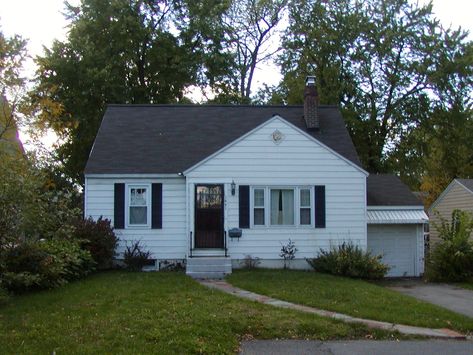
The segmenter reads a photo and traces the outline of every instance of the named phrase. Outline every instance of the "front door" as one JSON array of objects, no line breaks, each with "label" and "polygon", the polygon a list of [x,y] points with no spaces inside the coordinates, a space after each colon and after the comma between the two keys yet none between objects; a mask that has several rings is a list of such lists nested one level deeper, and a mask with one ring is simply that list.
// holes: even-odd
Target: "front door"
[{"label": "front door", "polygon": [[223,222],[224,200],[223,185],[195,185],[195,248],[224,248],[224,231]]}]

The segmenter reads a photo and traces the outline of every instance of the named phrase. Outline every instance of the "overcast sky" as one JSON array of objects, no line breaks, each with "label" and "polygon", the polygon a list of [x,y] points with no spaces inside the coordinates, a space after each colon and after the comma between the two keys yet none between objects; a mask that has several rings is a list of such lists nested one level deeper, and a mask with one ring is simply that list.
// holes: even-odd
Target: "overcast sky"
[{"label": "overcast sky", "polygon": [[[14,34],[18,34],[29,40],[28,45],[28,50],[31,56],[42,54],[43,46],[49,47],[54,39],[64,39],[67,31],[67,23],[62,14],[64,7],[64,0],[0,0],[1,5],[0,20],[0,25],[5,35],[10,36]],[[443,25],[447,27],[451,25],[455,27],[461,26],[473,33],[473,0],[434,0],[434,12],[441,21]],[[266,75],[261,70],[256,78],[258,86],[262,81],[268,84],[274,84],[279,81],[279,77],[274,75]],[[31,61],[29,64],[29,72],[34,71]],[[78,4],[80,0],[68,0],[73,4]],[[427,0],[420,0],[420,3],[427,3]]]},{"label": "overcast sky", "polygon": [[[0,0],[1,7],[0,18],[0,26],[3,32],[7,37],[18,34],[28,40],[28,52],[32,57],[42,54],[44,46],[49,47],[54,39],[64,40],[67,32],[67,23],[62,14],[64,7],[64,0]],[[473,0],[433,0],[434,6],[433,10],[437,18],[439,18],[444,27],[456,27],[460,26],[470,32],[470,38],[473,38]],[[273,68],[261,68],[256,72],[254,90],[264,83],[270,85],[277,84],[280,79],[277,69]],[[30,59],[26,66],[28,76],[32,76],[34,72],[34,64]],[[80,0],[68,0],[72,4],[78,4]],[[422,4],[429,0],[418,0]]]}]

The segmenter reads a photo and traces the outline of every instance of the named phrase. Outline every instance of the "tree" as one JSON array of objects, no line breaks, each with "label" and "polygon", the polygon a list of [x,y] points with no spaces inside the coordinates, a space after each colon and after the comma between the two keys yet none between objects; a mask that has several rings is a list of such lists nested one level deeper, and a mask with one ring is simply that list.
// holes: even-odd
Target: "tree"
[{"label": "tree", "polygon": [[255,71],[257,67],[272,59],[280,49],[277,38],[279,26],[284,15],[288,0],[243,0],[215,1],[186,1],[186,6],[179,7],[181,12],[178,25],[185,37],[193,44],[192,48],[201,47],[200,53],[205,64],[205,74],[201,76],[200,85],[204,94],[210,89],[215,97],[206,101],[222,103],[249,103],[252,99],[252,90]]},{"label": "tree", "polygon": [[11,152],[23,153],[23,149],[18,136],[18,123],[20,120],[20,114],[24,103],[25,89],[25,79],[21,74],[23,63],[27,56],[26,47],[26,41],[17,35],[7,39],[0,30],[0,150],[7,150]]},{"label": "tree", "polygon": [[[432,4],[421,6],[406,0],[348,0],[329,2],[320,0],[308,2],[295,0],[290,3],[290,24],[284,36],[283,45],[286,50],[281,56],[280,61],[284,79],[279,92],[287,93],[285,100],[289,103],[301,103],[303,78],[308,74],[317,75],[321,103],[340,105],[359,155],[365,167],[371,172],[381,172],[401,168],[395,164],[401,157],[400,151],[411,155],[422,149],[421,141],[424,134],[416,130],[428,121],[435,101],[440,100],[437,89],[447,76],[438,69],[451,67],[456,54],[468,46],[462,31],[456,36],[450,31],[442,29],[432,13]],[[465,73],[469,72],[469,61],[456,63]],[[407,138],[416,143],[411,147],[402,146]],[[412,167],[408,160],[402,160],[401,165]],[[418,172],[413,180],[419,179]]]},{"label": "tree", "polygon": [[250,98],[254,75],[257,66],[272,58],[279,50],[279,48],[274,48],[274,34],[279,23],[283,15],[287,2],[286,0],[237,0],[233,1],[226,16],[225,23],[228,35],[227,44],[229,49],[234,55],[234,86],[239,95],[244,102],[249,102]]},{"label": "tree", "polygon": [[75,7],[66,3],[66,13],[70,21],[70,30],[65,42],[55,41],[51,49],[46,49],[44,56],[37,58],[39,68],[35,88],[32,95],[38,126],[51,128],[64,140],[64,144],[57,148],[57,159],[64,174],[77,184],[83,181],[82,173],[107,103],[139,104],[144,103],[175,103],[183,99],[184,88],[196,81],[197,65],[189,49],[171,30],[172,24],[174,3],[170,1],[120,0],[83,0],[79,6]]}]

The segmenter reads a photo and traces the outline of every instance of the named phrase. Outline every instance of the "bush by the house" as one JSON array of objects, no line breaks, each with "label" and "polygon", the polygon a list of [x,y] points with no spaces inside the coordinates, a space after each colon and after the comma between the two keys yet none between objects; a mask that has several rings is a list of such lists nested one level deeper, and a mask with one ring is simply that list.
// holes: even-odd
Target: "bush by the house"
[{"label": "bush by the house", "polygon": [[94,262],[89,252],[81,249],[79,245],[73,241],[61,240],[51,240],[47,241],[24,241],[15,245],[2,250],[2,268],[0,276],[1,284],[8,290],[15,293],[19,293],[35,289],[53,288],[64,284],[71,280],[85,276],[94,269]]},{"label": "bush by the house", "polygon": [[289,268],[291,261],[295,259],[295,255],[298,250],[295,246],[295,243],[289,238],[287,243],[285,244],[281,244],[280,257],[283,258],[284,262],[284,269]]},{"label": "bush by the house", "polygon": [[361,248],[350,243],[344,243],[336,247],[332,247],[329,251],[321,250],[318,257],[311,259],[307,259],[307,262],[313,267],[315,271],[330,274],[355,278],[368,279],[380,279],[384,277],[390,268],[381,262],[381,256],[373,256],[370,252],[364,251]]},{"label": "bush by the house", "polygon": [[141,271],[144,266],[149,265],[150,261],[151,252],[144,250],[145,246],[142,245],[140,241],[133,241],[130,245],[126,245],[124,256],[124,262],[126,266],[129,270],[136,271]]},{"label": "bush by the house", "polygon": [[258,266],[261,262],[259,257],[254,257],[250,255],[246,255],[245,257],[240,263],[241,266],[246,269],[254,269],[258,267]]},{"label": "bush by the house", "polygon": [[97,269],[107,269],[111,267],[115,254],[115,250],[118,243],[118,239],[115,235],[110,220],[100,218],[96,221],[91,218],[80,220],[75,227],[74,238],[80,242],[83,249],[88,250],[97,264]]},{"label": "bush by the house", "polygon": [[473,243],[470,238],[473,228],[473,216],[465,211],[456,210],[452,212],[452,217],[450,222],[440,216],[440,224],[436,225],[441,240],[439,244],[435,246],[428,257],[426,271],[426,278],[431,281],[445,281],[449,282],[456,281],[464,281],[473,277]]}]

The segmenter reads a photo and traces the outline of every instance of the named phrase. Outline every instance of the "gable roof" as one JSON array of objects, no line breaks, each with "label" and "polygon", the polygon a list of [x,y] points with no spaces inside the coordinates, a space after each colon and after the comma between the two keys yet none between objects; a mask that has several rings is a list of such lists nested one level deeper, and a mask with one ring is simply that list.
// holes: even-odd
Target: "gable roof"
[{"label": "gable roof", "polygon": [[316,143],[347,163],[349,165],[353,167],[367,176],[370,174],[358,165],[349,160],[318,140],[312,135],[308,134],[307,130],[304,131],[287,121],[279,115],[276,115],[271,118],[260,125],[251,130],[230,143],[219,150],[208,156],[191,167],[185,171],[184,170],[184,175],[186,175],[190,172],[213,158],[227,149],[231,147],[252,134],[256,131],[271,123],[276,120],[283,122],[286,125],[311,141]]},{"label": "gable roof", "polygon": [[452,188],[455,184],[457,184],[463,188],[468,192],[473,194],[473,179],[463,179],[457,178],[452,180],[450,184],[445,188],[439,196],[431,205],[428,210],[430,214],[431,213],[444,197]]},{"label": "gable roof", "polygon": [[418,199],[404,183],[397,176],[390,174],[373,174],[368,176],[367,181],[367,206],[423,206],[422,202]]},{"label": "gable roof", "polygon": [[181,173],[276,115],[281,117],[310,135],[356,165],[362,167],[356,151],[346,128],[345,123],[338,108],[334,106],[319,106],[320,129],[316,131],[306,129],[303,113],[303,106],[266,106],[224,105],[109,105],[106,111],[85,169],[85,174],[156,174]]},{"label": "gable roof", "polygon": [[454,179],[457,181],[466,188],[469,192],[473,193],[473,179],[462,179],[456,178],[458,179]]}]

